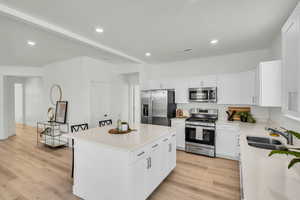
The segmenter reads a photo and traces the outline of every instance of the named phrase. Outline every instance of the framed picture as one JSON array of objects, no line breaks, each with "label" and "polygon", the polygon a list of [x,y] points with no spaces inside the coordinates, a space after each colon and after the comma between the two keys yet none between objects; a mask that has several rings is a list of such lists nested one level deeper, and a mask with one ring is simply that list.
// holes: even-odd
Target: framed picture
[{"label": "framed picture", "polygon": [[66,101],[57,101],[56,106],[55,118],[55,122],[65,124],[67,119],[67,112],[68,102]]}]

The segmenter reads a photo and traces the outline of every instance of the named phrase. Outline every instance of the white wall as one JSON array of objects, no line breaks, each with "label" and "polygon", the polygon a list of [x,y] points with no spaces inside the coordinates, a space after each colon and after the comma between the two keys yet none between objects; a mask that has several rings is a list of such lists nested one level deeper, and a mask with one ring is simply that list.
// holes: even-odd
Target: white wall
[{"label": "white wall", "polygon": [[[81,57],[65,61],[51,64],[44,67],[44,77],[45,85],[44,89],[46,98],[47,97],[49,96],[50,87],[54,84],[59,84],[62,88],[63,96],[63,100],[67,100],[69,102],[68,113],[68,122],[71,124],[76,124],[89,122],[91,117],[91,110],[94,106],[90,104],[90,84],[93,82],[99,82],[108,83],[111,85],[110,108],[111,114],[110,118],[115,122],[120,113],[122,120],[128,120],[128,85],[121,73],[125,72],[127,71],[120,66],[116,66],[106,62],[86,57]],[[51,107],[49,100],[46,99],[47,105]]]}]

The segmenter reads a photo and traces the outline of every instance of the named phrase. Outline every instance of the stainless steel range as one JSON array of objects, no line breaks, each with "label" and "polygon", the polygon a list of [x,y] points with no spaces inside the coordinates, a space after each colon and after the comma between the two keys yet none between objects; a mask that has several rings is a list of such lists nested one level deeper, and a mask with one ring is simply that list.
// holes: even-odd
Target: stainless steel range
[{"label": "stainless steel range", "polygon": [[215,157],[215,137],[216,127],[215,123],[218,118],[218,109],[192,109],[191,113],[191,117],[186,120],[185,125],[186,146],[185,148],[186,152],[204,155],[212,157]]}]

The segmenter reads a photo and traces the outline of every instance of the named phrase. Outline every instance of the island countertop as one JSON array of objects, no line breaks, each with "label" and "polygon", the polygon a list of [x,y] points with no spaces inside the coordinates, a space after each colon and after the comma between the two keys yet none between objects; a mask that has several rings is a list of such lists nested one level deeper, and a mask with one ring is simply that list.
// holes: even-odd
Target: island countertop
[{"label": "island countertop", "polygon": [[109,146],[113,148],[117,148],[121,150],[128,151],[133,151],[154,141],[168,134],[174,133],[175,129],[171,127],[162,126],[146,124],[136,124],[132,126],[131,125],[131,129],[137,129],[127,134],[109,134],[108,131],[116,127],[110,126],[94,128],[84,131],[76,133],[70,133],[66,136],[75,140],[83,140],[97,143],[103,145]]}]

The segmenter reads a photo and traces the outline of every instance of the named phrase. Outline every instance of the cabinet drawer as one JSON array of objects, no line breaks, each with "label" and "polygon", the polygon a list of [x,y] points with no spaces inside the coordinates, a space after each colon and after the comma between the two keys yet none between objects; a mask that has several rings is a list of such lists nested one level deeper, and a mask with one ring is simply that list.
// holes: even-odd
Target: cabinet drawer
[{"label": "cabinet drawer", "polygon": [[131,155],[131,162],[133,163],[137,161],[146,157],[149,153],[149,146],[147,146],[145,147],[132,152]]}]

